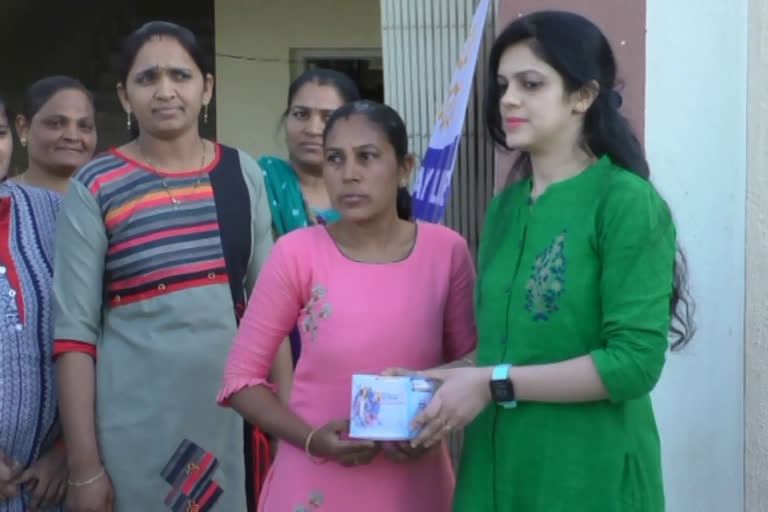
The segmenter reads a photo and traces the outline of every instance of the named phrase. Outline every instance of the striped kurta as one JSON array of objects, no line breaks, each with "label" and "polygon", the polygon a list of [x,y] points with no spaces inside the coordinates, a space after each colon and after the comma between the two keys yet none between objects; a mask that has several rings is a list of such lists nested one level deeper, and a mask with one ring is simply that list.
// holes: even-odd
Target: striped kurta
[{"label": "striped kurta", "polygon": [[[0,185],[0,450],[26,467],[33,463],[52,446],[58,433],[53,365],[51,361],[53,330],[51,283],[53,263],[53,235],[55,219],[59,205],[58,195],[46,190],[19,186],[6,179]],[[0,512],[25,512],[28,508],[28,495],[24,492],[16,498],[0,500]],[[58,506],[48,510],[59,510]]]},{"label": "striped kurta", "polygon": [[243,174],[250,199],[251,245],[244,259],[249,262],[245,286],[249,290],[271,245],[270,217],[260,168],[249,155],[224,146],[218,146],[215,160],[203,170],[167,173],[149,169],[116,150],[95,159],[77,172],[65,197],[58,226],[55,289],[56,319],[55,352],[86,351],[97,357],[97,434],[102,456],[116,492],[116,511],[165,510],[164,501],[176,491],[162,471],[185,440],[218,464],[210,476],[222,493],[213,510],[244,511],[245,504],[242,420],[236,413],[216,407],[215,396],[227,354],[237,327],[225,263],[216,201],[210,178],[211,171]]}]

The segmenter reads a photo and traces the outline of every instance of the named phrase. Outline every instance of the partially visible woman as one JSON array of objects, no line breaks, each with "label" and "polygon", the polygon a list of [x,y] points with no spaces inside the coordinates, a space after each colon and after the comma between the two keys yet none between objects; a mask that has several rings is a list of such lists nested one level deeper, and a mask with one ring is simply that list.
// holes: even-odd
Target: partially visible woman
[{"label": "partially visible woman", "polygon": [[7,101],[0,97],[0,500],[0,512],[59,511],[67,486],[67,474],[63,446],[59,441],[60,431],[56,419],[56,400],[52,354],[53,330],[52,305],[52,275],[54,224],[59,205],[58,196],[50,191],[17,185],[7,178],[12,150],[11,118]]},{"label": "partially visible woman", "polygon": [[333,208],[322,178],[323,163],[322,136],[326,122],[331,113],[342,105],[360,99],[360,93],[354,81],[343,73],[331,69],[316,68],[306,71],[293,81],[289,87],[287,105],[282,117],[285,130],[285,139],[288,150],[288,161],[273,155],[262,156],[258,162],[264,170],[273,221],[273,230],[278,237],[301,226],[336,221],[339,215]]},{"label": "partially visible woman", "polygon": [[14,178],[18,183],[49,189],[63,194],[66,190],[69,179],[77,169],[92,158],[97,144],[97,135],[93,97],[86,87],[76,79],[65,76],[51,76],[39,80],[30,86],[26,93],[22,113],[16,117],[16,126],[22,146],[27,147],[28,157],[28,166],[25,172]]},{"label": "partially visible woman", "polygon": [[[316,68],[305,71],[290,84],[286,108],[282,116],[281,123],[285,130],[285,140],[288,151],[288,161],[276,155],[263,155],[258,162],[263,171],[272,219],[273,236],[278,237],[295,229],[318,223],[324,224],[338,219],[339,214],[332,206],[322,175],[323,167],[322,136],[326,122],[331,113],[342,105],[360,99],[360,94],[354,81],[343,73],[325,68]],[[253,455],[254,494],[257,498],[275,448],[258,428],[254,428],[251,442]],[[273,369],[272,379],[277,387],[278,396],[287,403],[292,384],[293,366],[278,364]],[[289,340],[282,344],[280,361],[287,361],[286,355],[289,351],[294,366],[298,359],[301,347],[299,332],[294,327],[289,336]]]},{"label": "partially visible woman", "polygon": [[57,368],[63,430],[68,448],[68,462],[73,482],[66,501],[71,512],[199,510],[243,512],[246,508],[246,482],[242,420],[236,413],[216,407],[215,393],[247,296],[272,243],[271,222],[261,169],[249,154],[200,137],[199,125],[213,96],[214,76],[195,35],[183,26],[153,20],[126,38],[121,56],[118,95],[126,112],[126,125],[138,127],[138,137],[84,165],[70,181],[59,218],[56,243],[55,306]]},{"label": "partially visible woman", "polygon": [[[274,235],[278,237],[295,229],[318,223],[322,224],[338,220],[339,214],[332,206],[323,178],[323,165],[322,138],[326,122],[332,112],[344,104],[360,99],[360,93],[354,81],[346,74],[330,69],[316,68],[305,71],[289,85],[287,105],[282,117],[289,160],[273,155],[265,155],[259,158],[259,164],[264,171],[265,181],[272,218]],[[292,368],[276,368],[275,376],[279,395],[286,400],[290,392]],[[301,346],[298,332],[295,328],[289,335],[291,356],[294,366],[300,354]],[[281,350],[288,350],[287,344]],[[262,444],[255,438],[254,443]]]}]

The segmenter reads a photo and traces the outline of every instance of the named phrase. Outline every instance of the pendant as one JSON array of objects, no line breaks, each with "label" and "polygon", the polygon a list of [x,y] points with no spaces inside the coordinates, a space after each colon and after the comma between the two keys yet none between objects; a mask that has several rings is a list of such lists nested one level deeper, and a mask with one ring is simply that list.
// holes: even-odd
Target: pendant
[{"label": "pendant", "polygon": [[177,209],[180,202],[177,198],[173,197],[171,198],[174,210]]}]

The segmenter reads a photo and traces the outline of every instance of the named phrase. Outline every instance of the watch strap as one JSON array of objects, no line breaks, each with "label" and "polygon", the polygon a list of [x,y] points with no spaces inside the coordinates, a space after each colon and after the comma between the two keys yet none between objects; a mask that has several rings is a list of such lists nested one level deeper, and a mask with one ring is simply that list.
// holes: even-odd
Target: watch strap
[{"label": "watch strap", "polygon": [[[508,382],[510,386],[513,386],[509,378],[509,372],[511,365],[509,364],[499,364],[494,367],[492,371],[492,381],[504,381]],[[495,402],[500,406],[504,408],[514,408],[517,404],[516,400],[509,401],[499,402]]]},{"label": "watch strap", "polygon": [[511,366],[510,364],[499,364],[494,367],[492,371],[492,380],[503,380],[509,378],[509,370]]}]

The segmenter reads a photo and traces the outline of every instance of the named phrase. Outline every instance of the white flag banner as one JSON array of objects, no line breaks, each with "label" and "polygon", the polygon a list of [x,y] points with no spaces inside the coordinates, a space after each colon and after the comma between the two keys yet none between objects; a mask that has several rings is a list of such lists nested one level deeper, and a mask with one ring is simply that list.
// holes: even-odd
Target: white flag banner
[{"label": "white flag banner", "polygon": [[434,127],[426,153],[423,158],[413,189],[413,212],[414,218],[431,222],[441,222],[450,193],[453,170],[455,166],[457,151],[464,123],[490,0],[480,0],[474,15],[471,27],[458,61],[450,87],[441,112]]}]

